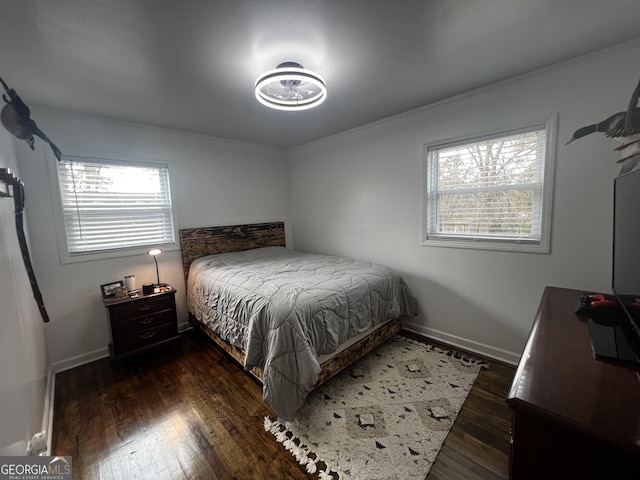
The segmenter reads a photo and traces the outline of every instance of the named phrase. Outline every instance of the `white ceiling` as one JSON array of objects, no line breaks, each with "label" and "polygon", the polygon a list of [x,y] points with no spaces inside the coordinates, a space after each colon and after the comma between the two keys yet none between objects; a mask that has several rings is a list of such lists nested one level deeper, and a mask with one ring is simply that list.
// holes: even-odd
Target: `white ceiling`
[{"label": "white ceiling", "polygon": [[[0,74],[28,105],[48,106],[225,138],[284,147],[295,146],[368,123],[513,76],[640,37],[640,0],[625,0],[245,0],[2,0],[0,7]],[[284,112],[268,109],[255,100],[253,88],[256,76],[284,61],[295,61],[325,77],[328,89],[328,101],[315,109],[299,112]]]}]

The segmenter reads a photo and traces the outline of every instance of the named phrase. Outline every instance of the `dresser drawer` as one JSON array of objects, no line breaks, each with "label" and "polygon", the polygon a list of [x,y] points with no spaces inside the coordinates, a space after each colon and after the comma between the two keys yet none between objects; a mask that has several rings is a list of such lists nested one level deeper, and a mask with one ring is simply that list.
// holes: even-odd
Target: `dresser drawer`
[{"label": "dresser drawer", "polygon": [[170,294],[162,297],[158,297],[133,301],[116,307],[112,307],[113,314],[115,314],[116,320],[127,319],[148,315],[160,311],[174,308],[174,298]]},{"label": "dresser drawer", "polygon": [[115,328],[117,329],[118,335],[126,335],[161,325],[161,324],[171,322],[174,317],[174,313],[171,309],[156,313],[153,313],[127,320],[119,320]]},{"label": "dresser drawer", "polygon": [[132,351],[170,339],[174,338],[178,334],[176,325],[172,323],[166,323],[141,331],[120,337],[119,346],[119,350],[115,353],[124,353]]}]

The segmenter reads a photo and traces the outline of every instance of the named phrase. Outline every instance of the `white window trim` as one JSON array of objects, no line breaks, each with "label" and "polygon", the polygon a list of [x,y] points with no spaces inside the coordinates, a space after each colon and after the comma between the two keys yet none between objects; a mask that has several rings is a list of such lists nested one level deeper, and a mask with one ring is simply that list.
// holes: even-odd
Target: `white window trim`
[{"label": "white window trim", "polygon": [[[471,249],[506,251],[549,254],[550,250],[551,236],[553,190],[555,169],[557,134],[557,113],[544,120],[532,122],[518,128],[497,128],[469,135],[461,136],[439,141],[430,142],[423,145],[422,178],[422,192],[423,198],[421,214],[421,230],[420,239],[422,246],[432,246]],[[513,240],[503,241],[499,239],[478,237],[462,240],[447,238],[427,238],[427,216],[429,211],[428,196],[428,150],[435,146],[454,146],[458,144],[471,143],[480,137],[502,135],[506,136],[511,133],[528,129],[536,126],[545,127],[546,135],[545,165],[543,178],[540,242],[534,245],[528,240],[521,241]]]},{"label": "white window trim", "polygon": [[[47,155],[47,167],[52,201],[53,213],[60,264],[69,264],[141,255],[146,255],[150,247],[137,247],[117,249],[95,253],[90,252],[71,254],[68,249],[60,189],[58,179],[57,158]],[[174,185],[175,179],[173,164],[166,160],[122,158],[111,156],[98,157],[84,154],[65,154],[65,157],[69,157],[100,161],[111,161],[119,163],[128,162],[140,164],[162,164],[168,167],[170,180],[172,183],[171,194],[173,226],[175,239],[179,239],[179,233],[177,212],[178,208],[177,197]],[[163,252],[180,251],[180,246],[176,242],[172,245],[162,245]]]}]

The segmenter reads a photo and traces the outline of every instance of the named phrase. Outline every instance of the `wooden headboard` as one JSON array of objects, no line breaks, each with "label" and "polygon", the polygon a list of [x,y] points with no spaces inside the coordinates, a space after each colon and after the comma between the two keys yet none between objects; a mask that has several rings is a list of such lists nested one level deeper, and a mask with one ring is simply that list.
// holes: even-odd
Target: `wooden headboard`
[{"label": "wooden headboard", "polygon": [[185,283],[186,283],[191,262],[203,256],[240,251],[256,248],[271,246],[285,246],[285,239],[284,222],[221,226],[185,229],[180,230],[180,237]]}]

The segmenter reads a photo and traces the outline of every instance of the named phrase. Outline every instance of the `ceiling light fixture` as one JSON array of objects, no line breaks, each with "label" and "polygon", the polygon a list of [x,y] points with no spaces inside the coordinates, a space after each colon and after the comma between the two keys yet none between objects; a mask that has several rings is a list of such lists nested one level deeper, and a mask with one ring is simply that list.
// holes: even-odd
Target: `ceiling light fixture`
[{"label": "ceiling light fixture", "polygon": [[299,64],[292,61],[279,64],[276,69],[268,71],[258,77],[255,83],[255,94],[258,101],[267,106],[278,110],[295,111],[304,110],[316,107],[325,101],[327,93],[326,85],[322,77],[312,71],[306,70]]}]

